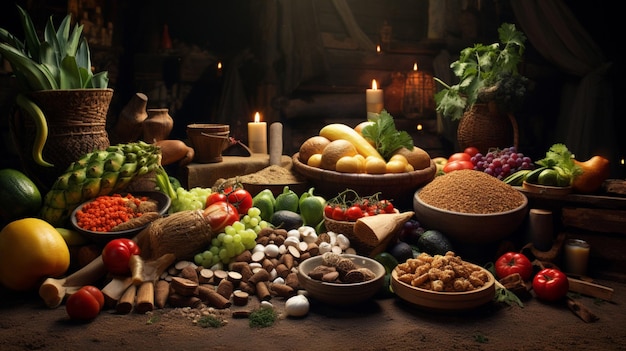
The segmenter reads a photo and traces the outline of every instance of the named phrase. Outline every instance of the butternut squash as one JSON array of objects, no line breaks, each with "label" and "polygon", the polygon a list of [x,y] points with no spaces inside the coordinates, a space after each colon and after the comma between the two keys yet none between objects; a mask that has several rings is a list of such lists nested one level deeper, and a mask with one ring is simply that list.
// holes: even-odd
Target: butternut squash
[{"label": "butternut squash", "polygon": [[598,190],[602,184],[610,175],[610,169],[609,160],[601,156],[595,155],[588,160],[583,162],[582,161],[574,160],[575,163],[582,169],[583,173],[579,175],[573,180],[572,187],[575,192],[586,194],[592,193]]},{"label": "butternut squash", "polygon": [[359,153],[365,157],[372,156],[383,160],[383,158],[374,146],[373,146],[362,136],[352,128],[344,124],[337,123],[327,125],[320,130],[319,135],[324,137],[332,141],[341,139],[346,140],[353,144]]}]

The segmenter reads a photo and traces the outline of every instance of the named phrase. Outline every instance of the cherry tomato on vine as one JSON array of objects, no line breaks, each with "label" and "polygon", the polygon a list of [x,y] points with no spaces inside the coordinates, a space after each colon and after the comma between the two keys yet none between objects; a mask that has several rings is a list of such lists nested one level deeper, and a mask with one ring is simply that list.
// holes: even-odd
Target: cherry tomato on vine
[{"label": "cherry tomato on vine", "polygon": [[246,190],[242,188],[238,188],[227,194],[227,198],[228,202],[235,206],[240,214],[246,214],[253,204],[253,199],[250,193]]},{"label": "cherry tomato on vine", "polygon": [[334,206],[327,204],[324,208],[324,215],[328,218],[332,219],[333,217]]},{"label": "cherry tomato on vine", "polygon": [[364,216],[363,211],[359,206],[355,205],[353,205],[346,210],[345,215],[348,221],[355,221],[360,218]]},{"label": "cherry tomato on vine", "polygon": [[335,207],[334,205],[332,216],[331,218],[335,220],[342,221],[343,221],[346,219],[346,215],[345,210],[342,206],[338,205],[336,205]]},{"label": "cherry tomato on vine", "polygon": [[205,208],[212,204],[217,202],[224,201],[224,202],[228,200],[227,195],[223,193],[217,192],[213,192],[207,197],[206,204]]},{"label": "cherry tomato on vine", "polygon": [[385,213],[394,213],[395,211],[394,205],[388,200],[381,200],[378,206],[382,212],[383,211]]}]

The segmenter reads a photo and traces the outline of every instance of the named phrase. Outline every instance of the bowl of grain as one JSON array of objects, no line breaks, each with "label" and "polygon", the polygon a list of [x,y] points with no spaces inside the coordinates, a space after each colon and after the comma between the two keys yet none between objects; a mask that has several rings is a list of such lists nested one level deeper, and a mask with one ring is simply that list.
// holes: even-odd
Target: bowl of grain
[{"label": "bowl of grain", "polygon": [[483,172],[472,170],[457,170],[438,177],[414,193],[413,206],[416,217],[426,228],[438,230],[454,241],[461,244],[479,244],[494,243],[507,237],[516,231],[525,219],[527,212],[528,200],[525,195],[509,185],[494,177]]},{"label": "bowl of grain", "polygon": [[330,305],[349,305],[363,302],[369,300],[381,290],[384,284],[386,271],[383,265],[374,259],[360,255],[348,254],[339,254],[328,252],[321,255],[311,257],[299,263],[297,275],[301,287],[305,289],[309,297]]},{"label": "bowl of grain", "polygon": [[277,165],[271,165],[256,172],[228,179],[218,179],[214,186],[220,187],[224,187],[238,182],[254,196],[265,189],[269,189],[276,197],[284,191],[285,186],[299,195],[309,190],[310,186],[309,182],[303,177],[294,171],[292,167],[284,167]]}]

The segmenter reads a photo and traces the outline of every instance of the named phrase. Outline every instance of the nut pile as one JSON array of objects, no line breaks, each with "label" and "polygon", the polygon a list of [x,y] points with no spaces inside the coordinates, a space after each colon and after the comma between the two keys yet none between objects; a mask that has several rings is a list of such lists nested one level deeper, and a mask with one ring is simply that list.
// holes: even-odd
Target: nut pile
[{"label": "nut pile", "polygon": [[339,254],[328,252],[322,255],[322,264],[311,270],[307,275],[313,279],[333,283],[358,283],[370,280],[375,278],[375,273],[369,269],[364,267],[358,267],[351,259],[343,257]]},{"label": "nut pile", "polygon": [[[327,253],[338,255],[342,253],[354,253],[347,239],[342,234],[326,233],[318,235],[313,228],[304,226],[296,230],[287,231],[283,229],[264,228],[258,235],[256,247],[252,250],[247,250],[235,258],[228,268],[216,266],[208,269],[189,261],[179,261],[162,274],[155,287],[155,307],[162,308],[166,306],[204,310],[208,308],[222,310],[235,306],[246,306],[255,295],[259,302],[270,301],[273,297],[288,298],[295,295],[300,288],[297,276],[297,267],[300,262],[309,257]],[[237,317],[248,312],[240,310],[233,312],[233,316]]]}]

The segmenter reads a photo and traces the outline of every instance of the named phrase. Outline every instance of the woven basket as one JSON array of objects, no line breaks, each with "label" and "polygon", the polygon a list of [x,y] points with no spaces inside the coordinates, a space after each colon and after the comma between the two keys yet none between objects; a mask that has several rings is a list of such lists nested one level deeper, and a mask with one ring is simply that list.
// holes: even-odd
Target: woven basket
[{"label": "woven basket", "polygon": [[113,94],[113,89],[78,89],[74,90],[49,90],[32,92],[29,96],[41,109],[46,117],[48,128],[48,137],[43,150],[43,159],[55,167],[45,167],[38,165],[33,161],[32,152],[36,129],[32,119],[28,114],[19,108],[13,116],[11,127],[14,141],[27,174],[33,179],[45,190],[50,188],[54,182],[67,168],[72,162],[77,160],[83,155],[96,150],[106,149],[110,144],[106,128],[107,114]]},{"label": "woven basket", "polygon": [[361,196],[369,196],[374,194],[380,192],[379,198],[391,200],[396,208],[404,208],[408,209],[412,208],[413,195],[418,188],[428,183],[434,179],[436,172],[436,164],[431,160],[430,166],[424,169],[410,172],[382,174],[377,175],[373,174],[343,173],[309,166],[299,160],[299,153],[295,153],[292,158],[294,169],[311,183],[315,188],[315,192],[327,198],[333,198],[339,193],[349,188],[355,191]]},{"label": "woven basket", "polygon": [[459,123],[457,131],[457,139],[460,149],[464,149],[468,147],[473,146],[479,149],[481,153],[485,154],[490,148],[503,148],[513,146],[518,147],[518,127],[515,118],[512,114],[499,113],[494,104],[474,104],[471,109],[465,113]]}]

